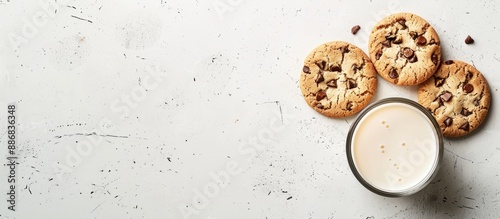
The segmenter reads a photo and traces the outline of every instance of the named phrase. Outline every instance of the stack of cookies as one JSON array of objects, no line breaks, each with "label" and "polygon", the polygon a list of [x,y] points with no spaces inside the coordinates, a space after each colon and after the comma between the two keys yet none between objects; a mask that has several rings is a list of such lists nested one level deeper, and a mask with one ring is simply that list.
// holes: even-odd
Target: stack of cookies
[{"label": "stack of cookies", "polygon": [[491,98],[487,81],[481,73],[471,65],[461,61],[455,60],[441,61],[441,46],[439,37],[433,27],[421,17],[410,13],[400,13],[388,16],[377,23],[371,33],[369,40],[369,57],[359,48],[346,42],[336,41],[323,44],[314,49],[305,59],[300,80],[300,87],[303,95],[308,105],[325,116],[337,118],[349,116],[356,114],[369,104],[376,91],[377,85],[377,73],[384,79],[394,84],[404,86],[419,86],[418,93],[418,102],[430,111],[440,126],[444,136],[449,137],[460,137],[472,132],[483,122],[489,109]]}]

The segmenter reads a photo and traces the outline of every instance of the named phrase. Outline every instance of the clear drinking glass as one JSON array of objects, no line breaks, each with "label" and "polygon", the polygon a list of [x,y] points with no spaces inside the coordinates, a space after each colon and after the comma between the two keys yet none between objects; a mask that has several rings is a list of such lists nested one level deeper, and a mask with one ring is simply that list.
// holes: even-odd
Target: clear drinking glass
[{"label": "clear drinking glass", "polygon": [[380,195],[390,197],[398,197],[411,195],[421,190],[428,185],[437,173],[441,163],[443,152],[443,136],[438,124],[429,111],[416,102],[403,98],[394,97],[380,100],[366,107],[358,116],[351,126],[347,136],[346,145],[346,152],[349,165],[354,175],[361,184],[369,190]]}]

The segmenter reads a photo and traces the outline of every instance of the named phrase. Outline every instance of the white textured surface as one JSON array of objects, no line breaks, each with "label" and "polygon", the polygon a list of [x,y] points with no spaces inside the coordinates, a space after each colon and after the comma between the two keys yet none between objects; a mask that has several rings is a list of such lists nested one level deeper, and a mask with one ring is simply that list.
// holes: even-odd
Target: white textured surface
[{"label": "white textured surface", "polygon": [[[499,216],[500,129],[498,103],[500,49],[499,2],[494,0],[441,2],[437,1],[251,1],[247,0],[131,1],[89,1],[49,0],[57,6],[47,11],[37,1],[1,0],[0,5],[0,101],[0,130],[5,131],[6,104],[11,101],[17,102],[20,127],[17,212],[9,212],[3,195],[0,208],[0,218],[182,218],[182,211],[191,211],[191,218],[413,218],[493,218]],[[403,198],[385,198],[371,193],[357,182],[347,165],[344,144],[349,125],[355,118],[327,119],[308,107],[300,94],[298,79],[304,57],[316,46],[327,41],[342,40],[353,43],[366,51],[368,34],[376,21],[387,14],[401,11],[413,12],[428,20],[436,29],[442,40],[444,59],[459,59],[474,64],[489,80],[493,95],[492,109],[487,122],[479,132],[465,139],[446,140],[443,166],[435,181],[419,194]],[[210,174],[231,169],[238,164],[236,171],[217,193],[193,204],[197,192],[215,184]],[[416,100],[416,88],[395,87],[380,79],[376,99],[392,96],[400,96]],[[0,191],[6,194],[6,166],[0,169]],[[0,154],[4,157],[6,150],[6,138],[2,133]],[[354,37],[350,32],[350,28],[358,23],[363,28]],[[476,41],[474,45],[466,45],[463,41],[469,33]],[[33,24],[33,17],[41,22]]]}]

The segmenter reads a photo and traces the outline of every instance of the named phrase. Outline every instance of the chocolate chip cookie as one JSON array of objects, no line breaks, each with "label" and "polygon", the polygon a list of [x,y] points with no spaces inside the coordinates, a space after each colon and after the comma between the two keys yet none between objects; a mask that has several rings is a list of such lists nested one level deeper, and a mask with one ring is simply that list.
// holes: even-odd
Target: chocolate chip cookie
[{"label": "chocolate chip cookie", "polygon": [[384,18],[376,24],[370,35],[369,42],[369,53],[377,71],[382,77],[393,84],[402,85],[416,85],[422,83],[432,76],[437,69],[441,61],[441,49],[439,37],[434,29],[429,23],[419,16],[409,13],[400,13],[388,16]]},{"label": "chocolate chip cookie", "polygon": [[300,87],[303,95],[307,103],[314,109],[325,116],[332,117],[344,117],[352,115],[358,112],[366,106],[372,98],[376,90],[377,84],[377,78],[375,69],[372,63],[366,54],[359,48],[346,42],[334,41],[319,46],[312,51],[305,59],[301,74],[300,83]]},{"label": "chocolate chip cookie", "polygon": [[458,137],[463,136],[475,130],[484,120],[489,110],[491,98],[489,87],[487,82],[483,75],[474,67],[466,63],[455,60],[444,61],[433,77],[420,85],[418,91],[418,99],[419,103],[430,111],[436,119],[445,137]]}]

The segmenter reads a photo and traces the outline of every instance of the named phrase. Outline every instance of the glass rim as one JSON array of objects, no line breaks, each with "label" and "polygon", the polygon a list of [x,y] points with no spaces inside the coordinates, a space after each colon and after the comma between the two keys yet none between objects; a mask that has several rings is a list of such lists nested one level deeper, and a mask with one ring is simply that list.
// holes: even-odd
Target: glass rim
[{"label": "glass rim", "polygon": [[[359,182],[367,189],[377,194],[388,197],[399,197],[412,195],[420,191],[428,185],[437,174],[440,167],[443,155],[443,136],[440,128],[436,120],[428,110],[415,101],[409,99],[398,97],[391,97],[379,100],[371,104],[361,111],[355,120],[351,125],[346,140],[346,152],[347,158],[351,171]],[[407,189],[394,191],[380,189],[372,185],[365,180],[358,171],[354,161],[351,149],[352,149],[352,138],[359,123],[364,117],[368,113],[372,110],[380,106],[389,103],[400,103],[408,105],[418,110],[428,118],[433,127],[439,149],[437,151],[437,155],[431,170],[422,181]]]}]

